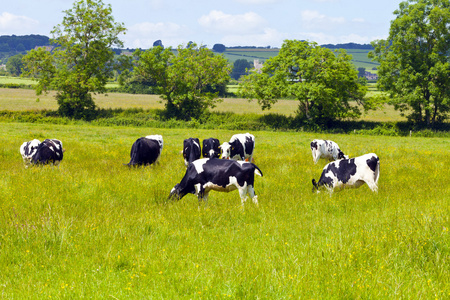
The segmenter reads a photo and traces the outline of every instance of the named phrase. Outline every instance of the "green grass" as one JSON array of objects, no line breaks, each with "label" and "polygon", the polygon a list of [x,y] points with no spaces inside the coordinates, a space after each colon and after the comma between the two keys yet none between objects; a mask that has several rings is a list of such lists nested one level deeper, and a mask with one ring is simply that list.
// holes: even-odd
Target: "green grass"
[{"label": "green grass", "polygon": [[[249,199],[242,210],[237,192],[225,193],[211,192],[207,208],[198,206],[196,196],[188,195],[177,203],[166,200],[171,189],[182,177],[185,169],[180,152],[183,139],[192,136],[203,138],[214,136],[225,142],[236,132],[221,130],[165,129],[2,123],[0,127],[1,158],[0,175],[0,293],[4,299],[45,298],[178,299],[257,299],[361,299],[447,299],[450,294],[450,238],[449,139],[441,138],[403,138],[348,135],[317,135],[305,133],[253,132],[256,137],[255,161],[265,175],[254,179],[260,204],[257,208]],[[372,193],[367,186],[335,193],[312,193],[311,179],[319,177],[324,161],[313,165],[309,144],[313,138],[327,138],[335,141],[351,156],[375,151],[381,159],[381,173],[378,193]],[[24,168],[19,152],[20,144],[33,138],[60,138],[66,150],[60,168],[44,167]],[[149,134],[163,134],[164,146],[160,164],[152,167],[129,169],[121,164],[128,162],[131,145],[137,138]]]}]

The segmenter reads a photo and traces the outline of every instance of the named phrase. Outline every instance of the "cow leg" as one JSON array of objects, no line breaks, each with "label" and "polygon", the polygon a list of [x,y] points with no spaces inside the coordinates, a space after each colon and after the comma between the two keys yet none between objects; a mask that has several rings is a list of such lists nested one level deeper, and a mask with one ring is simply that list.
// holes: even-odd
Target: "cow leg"
[{"label": "cow leg", "polygon": [[377,184],[374,182],[366,182],[369,187],[373,192],[377,192],[378,190]]},{"label": "cow leg", "polygon": [[247,198],[248,188],[246,184],[245,183],[244,187],[239,187],[239,196],[240,194],[241,202],[242,206],[244,206],[245,201],[246,203]]},{"label": "cow leg", "polygon": [[248,193],[254,204],[258,205],[257,195],[255,194],[254,187],[251,185],[249,185],[248,188]]}]

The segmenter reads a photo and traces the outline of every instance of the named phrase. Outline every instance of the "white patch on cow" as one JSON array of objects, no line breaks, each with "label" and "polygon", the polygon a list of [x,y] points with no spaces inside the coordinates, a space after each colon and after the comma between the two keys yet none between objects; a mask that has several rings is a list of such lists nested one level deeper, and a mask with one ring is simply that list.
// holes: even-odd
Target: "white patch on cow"
[{"label": "white patch on cow", "polygon": [[200,150],[200,145],[194,140],[193,142],[195,146],[196,145]]},{"label": "white patch on cow", "polygon": [[198,196],[201,190],[201,185],[202,184],[198,183],[194,185],[195,189],[195,194]]},{"label": "white patch on cow", "polygon": [[147,135],[149,136],[145,136],[145,138],[154,140],[158,141],[159,144],[161,149],[163,148],[163,139],[162,135]]},{"label": "white patch on cow", "polygon": [[201,159],[195,160],[195,161],[191,163],[193,164],[198,174],[202,173],[204,171],[203,166],[209,158],[203,158]]},{"label": "white patch on cow", "polygon": [[230,157],[230,150],[231,146],[228,142],[224,142],[219,148],[223,149],[222,150],[222,154],[221,158],[224,159],[229,159]]},{"label": "white patch on cow", "polygon": [[212,157],[213,157],[215,153],[214,149],[210,149],[212,150],[209,150],[209,156]]},{"label": "white patch on cow", "polygon": [[38,147],[41,142],[37,139],[33,139],[32,141],[23,143],[20,148],[20,153],[26,166],[25,165],[26,169],[31,163],[31,161],[33,157],[36,153]]}]

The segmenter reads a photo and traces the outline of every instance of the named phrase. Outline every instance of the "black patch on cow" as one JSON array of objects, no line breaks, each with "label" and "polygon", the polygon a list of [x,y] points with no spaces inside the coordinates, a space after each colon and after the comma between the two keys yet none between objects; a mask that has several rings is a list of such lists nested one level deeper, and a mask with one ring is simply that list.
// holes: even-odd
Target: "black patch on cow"
[{"label": "black patch on cow", "polygon": [[201,154],[200,143],[198,138],[189,138],[184,140],[183,147],[183,156],[185,160],[189,163],[196,160],[200,158]]},{"label": "black patch on cow", "polygon": [[333,182],[332,178],[325,175],[331,171],[338,181],[343,183],[347,183],[351,177],[356,174],[357,170],[354,157],[353,159],[345,159],[338,161],[333,162],[328,164],[326,168],[323,171],[319,180],[318,186],[326,185],[331,187]]},{"label": "black patch on cow", "polygon": [[318,149],[318,146],[316,141],[313,141],[313,143],[312,141],[310,145],[311,149]]},{"label": "black patch on cow", "polygon": [[32,159],[32,164],[41,164],[46,165],[44,164],[54,163],[63,159],[63,151],[61,142],[58,140],[51,139],[47,139],[38,145],[36,153]]},{"label": "black patch on cow", "polygon": [[[209,138],[203,140],[202,154],[204,158],[219,158],[220,156],[220,147],[219,149],[220,144],[219,140],[215,138]],[[214,154],[212,155],[210,154],[210,150],[214,150]]]},{"label": "black patch on cow", "polygon": [[137,166],[153,164],[159,156],[161,152],[161,148],[159,143],[157,140],[145,138],[146,137],[141,137],[134,142],[130,153],[130,162],[126,165],[131,166]]},{"label": "black patch on cow", "polygon": [[374,156],[371,157],[371,158],[366,161],[367,164],[372,171],[375,172],[376,169],[379,161],[379,158]]}]

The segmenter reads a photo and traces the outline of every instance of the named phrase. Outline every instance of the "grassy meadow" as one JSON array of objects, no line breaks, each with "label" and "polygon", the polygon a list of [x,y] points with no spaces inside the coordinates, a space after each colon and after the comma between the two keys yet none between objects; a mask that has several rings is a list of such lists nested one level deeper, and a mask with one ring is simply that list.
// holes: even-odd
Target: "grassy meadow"
[{"label": "grassy meadow", "polygon": [[[249,199],[242,209],[237,191],[227,193],[211,192],[207,206],[198,204],[196,197],[190,194],[179,201],[166,201],[171,188],[182,179],[185,169],[180,152],[183,139],[195,136],[201,139],[213,136],[225,142],[236,132],[221,130],[163,129],[120,127],[106,127],[16,123],[1,123],[0,128],[0,174],[0,297],[7,299],[92,298],[101,299],[360,299],[448,299],[450,295],[450,205],[449,138],[381,137],[357,135],[324,135],[290,132],[252,132],[256,138],[255,162],[263,172],[263,177],[255,176],[255,187],[260,206],[255,206]],[[330,196],[327,192],[312,193],[311,178],[318,179],[325,161],[313,164],[309,144],[313,138],[333,139],[351,157],[374,151],[380,157],[381,169],[378,193],[372,193],[367,186],[337,192]],[[24,168],[19,152],[19,145],[34,138],[59,138],[66,150],[61,166]],[[128,162],[132,143],[139,137],[151,134],[163,134],[164,144],[160,165],[129,169],[121,164]]]}]

